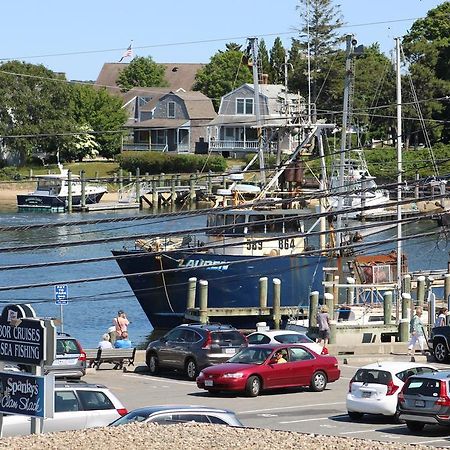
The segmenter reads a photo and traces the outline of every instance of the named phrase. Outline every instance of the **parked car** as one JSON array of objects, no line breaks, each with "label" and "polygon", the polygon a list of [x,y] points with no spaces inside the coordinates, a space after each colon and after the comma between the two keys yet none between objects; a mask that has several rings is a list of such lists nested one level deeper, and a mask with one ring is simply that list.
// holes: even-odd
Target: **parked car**
[{"label": "parked car", "polygon": [[[339,379],[340,373],[337,359],[332,356],[323,356],[300,344],[267,344],[265,345],[251,346],[242,350],[225,363],[203,369],[197,378],[197,386],[210,392],[217,391],[245,391],[248,396],[254,397],[259,395],[261,391],[276,388],[309,386],[313,391],[323,391],[328,382],[333,382]],[[277,363],[276,353],[281,353],[286,363]]]},{"label": "parked car", "polygon": [[290,330],[270,330],[266,331],[257,331],[252,333],[247,336],[248,344],[250,345],[265,344],[272,344],[283,343],[290,344],[299,343],[312,350],[316,353],[324,355],[328,354],[327,348],[322,346],[311,339],[304,333]]},{"label": "parked car", "polygon": [[65,333],[58,333],[56,339],[56,356],[52,365],[44,366],[44,374],[53,373],[56,378],[64,377],[69,378],[77,378],[79,379],[86,374],[86,355],[77,339]]},{"label": "parked car", "polygon": [[404,384],[410,376],[427,373],[431,373],[438,370],[431,365],[408,362],[397,362],[385,361],[368,365],[358,369],[349,384],[349,390],[347,396],[346,404],[349,417],[353,420],[358,420],[362,418],[364,414],[372,414],[390,416],[397,418],[397,404],[398,396]]},{"label": "parked car", "polygon": [[440,371],[413,376],[408,379],[398,397],[399,418],[406,422],[408,429],[413,432],[418,432],[422,430],[426,424],[433,425],[437,425],[450,426],[450,389],[449,385],[450,371]]},{"label": "parked car", "polygon": [[190,380],[195,380],[199,370],[211,365],[224,362],[242,348],[247,346],[247,341],[244,335],[230,325],[210,324],[184,324],[173,329],[160,339],[149,343],[146,352],[146,362],[151,374],[156,374],[160,368],[183,370]]},{"label": "parked car", "polygon": [[110,425],[114,426],[137,422],[150,423],[156,423],[163,425],[190,422],[195,422],[211,424],[220,424],[234,426],[243,426],[236,416],[234,412],[229,410],[209,407],[186,405],[161,405],[159,406],[152,406],[136,409],[111,423]]},{"label": "parked car", "polygon": [[[94,384],[89,384],[81,382],[56,382],[55,386],[54,401],[55,410],[53,418],[46,418],[43,422],[43,432],[51,432],[73,430],[105,426],[128,412],[120,401],[106,386]],[[30,421],[29,417],[20,415],[5,415],[3,419],[3,437],[30,434]]]},{"label": "parked car", "polygon": [[428,345],[436,360],[440,363],[444,363],[449,358],[450,352],[450,326],[442,326],[438,327],[433,327],[428,341]]}]

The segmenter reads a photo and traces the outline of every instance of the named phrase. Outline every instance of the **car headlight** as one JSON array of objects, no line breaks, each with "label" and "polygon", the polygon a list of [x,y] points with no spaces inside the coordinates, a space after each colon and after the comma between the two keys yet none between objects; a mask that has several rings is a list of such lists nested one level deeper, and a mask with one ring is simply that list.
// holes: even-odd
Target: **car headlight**
[{"label": "car headlight", "polygon": [[235,372],[237,373],[225,373],[223,376],[223,378],[241,378],[245,375],[244,374],[240,372]]}]

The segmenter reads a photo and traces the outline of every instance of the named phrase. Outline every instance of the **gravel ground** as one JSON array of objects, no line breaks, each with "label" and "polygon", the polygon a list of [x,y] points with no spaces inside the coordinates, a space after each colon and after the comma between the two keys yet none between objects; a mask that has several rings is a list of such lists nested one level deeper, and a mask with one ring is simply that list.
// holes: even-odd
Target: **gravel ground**
[{"label": "gravel ground", "polygon": [[313,449],[346,450],[377,450],[428,449],[433,448],[428,446],[380,442],[349,438],[322,436],[283,431],[275,431],[264,429],[250,429],[236,428],[217,425],[187,424],[161,426],[154,424],[130,424],[130,425],[54,433],[50,433],[38,436],[31,436],[0,439],[0,449],[19,449],[48,450],[52,449],[103,450],[109,450],[115,448],[125,448],[129,450],[140,449],[173,450],[228,449],[283,449],[309,450]]}]

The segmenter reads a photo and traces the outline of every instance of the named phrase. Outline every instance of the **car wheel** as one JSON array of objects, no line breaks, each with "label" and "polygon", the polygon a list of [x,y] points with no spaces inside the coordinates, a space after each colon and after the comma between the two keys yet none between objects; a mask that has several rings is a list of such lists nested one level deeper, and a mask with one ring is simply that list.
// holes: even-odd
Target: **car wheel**
[{"label": "car wheel", "polygon": [[198,369],[197,364],[194,359],[190,358],[191,359],[188,359],[185,365],[185,371],[188,379],[192,381],[195,380],[198,374]]},{"label": "car wheel", "polygon": [[261,381],[259,377],[257,376],[252,376],[248,378],[246,385],[246,389],[245,389],[248,396],[253,397],[257,397],[259,394],[261,390]]},{"label": "car wheel", "polygon": [[422,431],[425,425],[424,423],[413,421],[406,421],[406,425],[409,430],[413,432],[418,432]]},{"label": "car wheel", "polygon": [[438,341],[434,346],[434,354],[435,358],[439,363],[443,363],[448,357],[448,351],[445,343]]},{"label": "car wheel", "polygon": [[316,392],[320,392],[324,390],[327,384],[327,377],[325,373],[321,371],[317,371],[312,377],[310,386],[311,390]]},{"label": "car wheel", "polygon": [[361,420],[364,415],[364,413],[352,411],[348,411],[348,415],[351,420]]},{"label": "car wheel", "polygon": [[159,368],[159,364],[157,356],[155,354],[151,354],[149,358],[147,363],[149,370],[151,374],[155,374],[158,372]]}]

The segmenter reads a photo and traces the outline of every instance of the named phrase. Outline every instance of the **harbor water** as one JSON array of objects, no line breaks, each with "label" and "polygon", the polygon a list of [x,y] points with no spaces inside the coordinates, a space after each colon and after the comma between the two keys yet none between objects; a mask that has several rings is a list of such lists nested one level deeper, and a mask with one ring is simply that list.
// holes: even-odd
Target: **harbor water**
[{"label": "harbor water", "polygon": [[[152,331],[152,327],[114,260],[70,264],[66,262],[91,258],[111,257],[111,250],[134,246],[134,236],[154,233],[189,229],[194,230],[205,226],[205,215],[184,217],[160,218],[156,217],[144,220],[110,223],[95,223],[87,225],[65,226],[53,228],[33,228],[14,231],[1,231],[0,236],[0,308],[9,303],[31,303],[39,317],[60,317],[60,307],[55,304],[54,285],[68,283],[68,304],[63,307],[64,331],[78,338],[84,348],[95,348],[101,336],[112,324],[112,320],[120,309],[127,312],[130,322],[130,338],[135,346],[144,347]],[[408,257],[409,270],[447,269],[449,247],[446,235],[442,233],[426,237],[419,235],[433,229],[438,230],[432,221],[422,221],[404,227],[404,234],[420,237],[403,242],[403,248]],[[136,211],[85,213],[33,213],[17,212],[15,208],[0,210],[0,227],[40,225],[133,216],[138,217],[148,213]],[[386,243],[370,250],[371,254],[388,252],[396,249],[396,242],[387,242],[396,236],[396,228],[375,234],[371,239]],[[10,265],[64,262],[66,264],[9,270],[4,269]],[[69,281],[118,276],[110,280],[71,284]],[[6,289],[12,287],[33,285],[46,282],[46,287],[37,287]],[[66,245],[72,242],[82,242],[88,245]],[[26,246],[39,246],[31,250],[22,248]],[[115,243],[107,240],[112,238],[119,238]],[[87,243],[99,239],[100,243]]]}]

